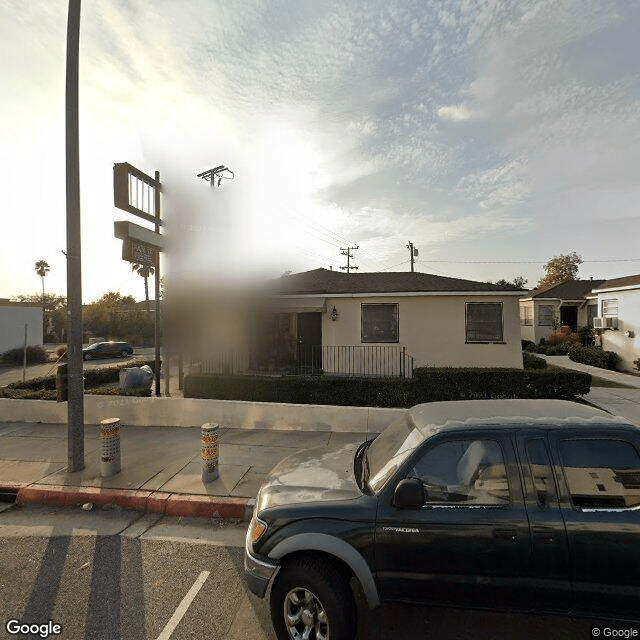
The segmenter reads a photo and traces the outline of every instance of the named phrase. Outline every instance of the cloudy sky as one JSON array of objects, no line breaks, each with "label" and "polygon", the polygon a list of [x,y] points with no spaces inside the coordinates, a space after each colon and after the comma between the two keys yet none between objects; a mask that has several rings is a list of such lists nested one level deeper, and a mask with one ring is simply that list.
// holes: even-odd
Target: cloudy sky
[{"label": "cloudy sky", "polygon": [[[143,298],[143,282],[121,258],[121,242],[113,237],[114,219],[144,223],[112,207],[112,164],[126,161],[150,174],[159,169],[164,186],[163,211],[174,250],[165,263],[169,274],[201,277],[270,274],[347,264],[339,248],[357,245],[354,262],[361,271],[409,271],[408,240],[418,248],[417,271],[481,280],[524,276],[533,286],[543,274],[542,265],[553,255],[575,251],[584,258],[579,277],[612,277],[640,273],[640,179],[640,3],[636,0],[430,0],[250,0],[219,2],[214,0],[85,2],[82,11],[80,63],[80,137],[84,301],[91,301],[110,289]],[[46,290],[66,293],[65,250],[64,94],[67,2],[0,0],[0,144],[0,217],[0,298],[40,291],[33,264],[42,258],[51,264]],[[214,190],[195,175],[221,163],[233,168],[235,179]]]}]

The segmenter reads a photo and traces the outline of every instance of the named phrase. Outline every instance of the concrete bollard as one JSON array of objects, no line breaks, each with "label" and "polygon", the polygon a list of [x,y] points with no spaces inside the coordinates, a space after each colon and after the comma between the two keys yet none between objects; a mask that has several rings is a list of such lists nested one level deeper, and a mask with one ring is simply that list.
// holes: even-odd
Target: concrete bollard
[{"label": "concrete bollard", "polygon": [[101,421],[100,426],[101,452],[101,477],[107,477],[112,476],[120,472],[121,468],[120,443],[120,419],[116,418],[110,418]]},{"label": "concrete bollard", "polygon": [[219,457],[219,424],[207,423],[201,426],[201,446],[202,468],[202,482],[207,483],[216,480],[219,476],[219,467],[218,463]]}]

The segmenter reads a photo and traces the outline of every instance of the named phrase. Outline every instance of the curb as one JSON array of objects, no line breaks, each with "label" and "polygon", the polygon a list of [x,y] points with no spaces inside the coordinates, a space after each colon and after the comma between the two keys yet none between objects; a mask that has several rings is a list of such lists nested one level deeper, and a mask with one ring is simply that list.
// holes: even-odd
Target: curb
[{"label": "curb", "polygon": [[158,491],[115,489],[96,487],[76,487],[68,486],[3,482],[0,486],[0,491],[16,492],[16,504],[46,504],[56,506],[68,506],[89,503],[100,505],[113,505],[132,510],[187,517],[222,518],[238,519],[244,521],[250,520],[255,503],[255,499],[243,497],[210,496],[187,494],[176,494]]}]

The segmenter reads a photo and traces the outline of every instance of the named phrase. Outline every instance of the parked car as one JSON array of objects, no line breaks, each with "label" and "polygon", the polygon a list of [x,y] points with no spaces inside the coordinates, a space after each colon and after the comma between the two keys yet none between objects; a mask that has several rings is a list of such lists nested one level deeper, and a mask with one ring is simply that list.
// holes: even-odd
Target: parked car
[{"label": "parked car", "polygon": [[98,358],[127,357],[133,354],[133,348],[128,342],[118,342],[112,341],[110,342],[101,342],[95,343],[83,349],[83,360],[89,360]]},{"label": "parked car", "polygon": [[355,576],[370,608],[384,601],[405,601],[456,606],[578,614],[609,619],[637,620],[640,615],[640,429],[623,419],[585,405],[559,400],[481,400],[423,404],[406,411],[376,438],[363,443],[301,452],[282,461],[273,469],[259,491],[245,546],[245,575],[251,592],[263,598],[270,584],[271,617],[278,639],[306,639],[351,640],[356,630],[356,608],[349,581]]}]

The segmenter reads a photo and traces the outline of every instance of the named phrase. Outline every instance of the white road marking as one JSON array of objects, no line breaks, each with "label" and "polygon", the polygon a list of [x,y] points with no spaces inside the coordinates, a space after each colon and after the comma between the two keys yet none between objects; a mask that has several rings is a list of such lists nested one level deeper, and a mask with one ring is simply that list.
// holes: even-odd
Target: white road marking
[{"label": "white road marking", "polygon": [[210,574],[209,570],[201,572],[196,581],[179,605],[169,621],[157,639],[158,640],[168,640],[179,623],[199,591]]}]

